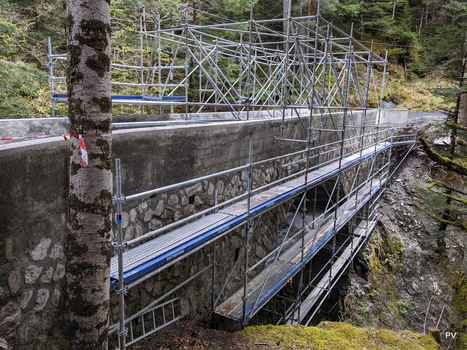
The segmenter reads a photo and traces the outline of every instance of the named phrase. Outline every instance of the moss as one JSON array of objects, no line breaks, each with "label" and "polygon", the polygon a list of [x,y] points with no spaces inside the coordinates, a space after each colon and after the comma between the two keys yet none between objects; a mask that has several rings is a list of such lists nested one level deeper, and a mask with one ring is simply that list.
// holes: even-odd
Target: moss
[{"label": "moss", "polygon": [[111,64],[109,55],[103,52],[99,51],[97,51],[97,57],[88,57],[85,63],[87,67],[93,70],[97,73],[100,78],[104,77],[105,73],[110,72],[110,64]]},{"label": "moss", "polygon": [[81,33],[77,35],[76,34],[76,38],[82,46],[86,45],[95,49],[101,50],[105,50],[109,44],[109,41],[111,29],[110,24],[104,22],[99,20],[84,20],[80,24]]},{"label": "moss", "polygon": [[243,337],[247,337],[252,344],[265,343],[276,349],[323,349],[344,350],[368,348],[380,350],[389,349],[423,349],[436,350],[440,348],[433,338],[419,334],[407,332],[395,332],[387,330],[381,330],[373,328],[366,329],[356,327],[347,323],[331,322],[321,322],[317,327],[291,326],[263,326],[249,327],[238,333]]},{"label": "moss", "polygon": [[455,294],[453,298],[453,305],[456,310],[461,316],[462,321],[457,330],[459,333],[457,341],[457,349],[465,349],[467,344],[467,321],[465,317],[467,313],[467,277],[465,271],[461,271],[458,276],[456,283],[455,290]]}]

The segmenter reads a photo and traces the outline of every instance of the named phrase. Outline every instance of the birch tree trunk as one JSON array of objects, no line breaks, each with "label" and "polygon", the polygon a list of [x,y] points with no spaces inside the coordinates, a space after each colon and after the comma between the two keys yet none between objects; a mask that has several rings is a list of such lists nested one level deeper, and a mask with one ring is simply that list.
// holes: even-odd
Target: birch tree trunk
[{"label": "birch tree trunk", "polygon": [[[67,222],[66,267],[66,286],[64,296],[64,310],[63,335],[68,343],[68,349],[107,349],[108,328],[111,244],[112,179],[111,142],[110,42],[110,0],[67,0],[67,42],[68,64],[67,78],[70,128],[70,169],[69,206]],[[88,166],[83,165],[78,134],[83,136],[88,155]]]}]

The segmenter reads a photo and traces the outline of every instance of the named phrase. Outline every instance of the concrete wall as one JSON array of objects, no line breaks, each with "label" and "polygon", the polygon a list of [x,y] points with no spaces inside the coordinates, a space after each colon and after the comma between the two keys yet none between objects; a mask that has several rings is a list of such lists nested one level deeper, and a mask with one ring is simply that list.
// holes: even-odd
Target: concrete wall
[{"label": "concrete wall", "polygon": [[[66,231],[69,144],[62,137],[58,138],[0,144],[0,338],[4,338],[17,349],[54,349],[59,335],[60,305],[65,264],[63,251]],[[249,140],[253,140],[253,160],[261,160],[279,155],[279,145],[273,138],[280,135],[281,120],[267,119],[242,122],[221,122],[213,124],[147,128],[113,132],[113,156],[121,158],[124,194],[128,195],[238,166],[247,163]],[[240,173],[211,182],[200,183],[189,188],[125,205],[125,234],[131,238],[205,208],[213,203],[213,192],[217,187],[226,200],[245,188],[245,174]],[[129,300],[134,302],[133,308],[164,292],[209,263],[209,251],[203,250],[145,283],[143,287],[130,292]],[[209,311],[210,295],[206,295],[211,283],[201,279],[182,291],[184,309],[200,315]],[[241,230],[218,242],[218,253],[224,260],[217,271],[218,278],[225,275],[237,247],[242,245]],[[259,259],[273,244],[274,234],[267,223],[258,234],[251,260]],[[297,118],[286,118],[286,138],[303,139],[306,126]],[[256,187],[276,178],[278,169],[274,166],[266,166],[255,171],[254,178]],[[342,121],[342,114],[315,119],[315,128],[322,122],[325,128],[338,128]],[[286,143],[284,153],[304,149],[302,144]],[[337,139],[337,133],[322,134],[323,143]],[[357,126],[360,122],[360,114],[355,113],[347,120]],[[286,205],[279,209],[282,218],[287,210]],[[295,171],[298,166],[285,167],[284,171]],[[354,134],[356,129],[348,129],[348,135]]]}]

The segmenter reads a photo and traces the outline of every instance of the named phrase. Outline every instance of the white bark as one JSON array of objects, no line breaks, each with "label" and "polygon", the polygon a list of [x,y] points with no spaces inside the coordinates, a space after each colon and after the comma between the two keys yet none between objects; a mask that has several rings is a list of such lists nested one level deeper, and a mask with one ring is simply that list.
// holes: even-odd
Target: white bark
[{"label": "white bark", "polygon": [[[110,239],[111,235],[112,186],[111,137],[110,48],[110,1],[100,0],[67,0],[67,35],[68,69],[67,74],[71,146],[68,228],[66,251],[67,262],[66,269],[66,285],[64,305],[65,311],[63,333],[70,349],[107,349],[109,298],[110,279],[109,275],[111,251]],[[86,168],[82,165],[79,138],[75,134],[83,134],[88,152],[89,164]]]}]

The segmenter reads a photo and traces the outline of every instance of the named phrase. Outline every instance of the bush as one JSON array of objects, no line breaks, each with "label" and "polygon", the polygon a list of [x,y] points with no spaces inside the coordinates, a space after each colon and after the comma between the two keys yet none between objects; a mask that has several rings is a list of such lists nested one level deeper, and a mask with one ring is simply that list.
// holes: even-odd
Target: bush
[{"label": "bush", "polygon": [[38,69],[20,62],[14,63],[0,60],[0,118],[27,118],[34,117],[35,111],[34,100],[41,95],[42,91],[48,86],[48,75]]}]

